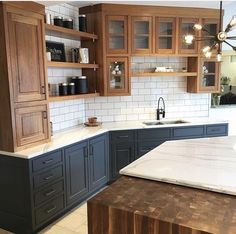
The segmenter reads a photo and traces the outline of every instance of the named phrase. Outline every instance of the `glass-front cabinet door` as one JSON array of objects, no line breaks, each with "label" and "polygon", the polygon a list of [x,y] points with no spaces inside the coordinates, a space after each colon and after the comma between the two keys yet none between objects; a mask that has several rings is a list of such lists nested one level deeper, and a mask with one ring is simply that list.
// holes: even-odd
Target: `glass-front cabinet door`
[{"label": "glass-front cabinet door", "polygon": [[152,17],[132,17],[132,26],[131,24],[132,32],[132,36],[131,43],[132,53],[135,54],[148,54],[152,53]]},{"label": "glass-front cabinet door", "polygon": [[193,28],[193,27],[195,23],[199,23],[199,20],[197,19],[191,18],[180,18],[179,21],[179,53],[182,54],[197,54],[198,50],[197,43],[194,39],[192,42],[193,43],[186,43],[185,37],[189,35],[199,36],[198,35],[198,34]]},{"label": "glass-front cabinet door", "polygon": [[[205,29],[201,30],[201,32],[203,37],[207,39],[201,42],[201,48],[205,48],[204,47],[213,45],[215,40],[215,34],[216,36],[219,30],[219,19],[203,19],[202,22],[203,28]],[[215,53],[218,51],[213,51],[211,52]]]},{"label": "glass-front cabinet door", "polygon": [[107,75],[108,79],[108,95],[119,95],[123,94],[125,95],[130,93],[130,83],[128,67],[128,58],[121,57],[113,58],[107,58],[107,66],[108,70]]},{"label": "glass-front cabinet door", "polygon": [[156,44],[155,51],[156,53],[165,54],[173,54],[175,53],[175,49],[176,39],[175,37],[176,33],[176,27],[175,22],[176,22],[174,18],[162,18],[156,17],[156,32],[155,30],[156,36]]},{"label": "glass-front cabinet door", "polygon": [[199,75],[200,73],[199,86],[199,91],[218,92],[220,87],[219,88],[220,83],[219,78],[219,63],[214,60],[216,59],[208,60],[202,59],[201,62],[200,70]]},{"label": "glass-front cabinet door", "polygon": [[106,33],[107,37],[106,41],[107,45],[106,44],[108,54],[127,54],[128,52],[128,37],[127,32],[128,34],[127,25],[127,16],[107,16],[106,21]]}]

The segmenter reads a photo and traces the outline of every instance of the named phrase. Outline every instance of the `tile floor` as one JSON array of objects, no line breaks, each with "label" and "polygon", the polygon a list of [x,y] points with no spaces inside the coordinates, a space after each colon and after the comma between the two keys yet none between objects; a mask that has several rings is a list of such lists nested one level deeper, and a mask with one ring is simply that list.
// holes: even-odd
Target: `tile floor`
[{"label": "tile floor", "polygon": [[[87,228],[87,204],[86,202],[75,208],[70,212],[65,215],[61,218],[56,221],[43,230],[38,233],[41,234],[86,234],[88,233]],[[0,234],[11,234],[11,233],[4,230],[0,229]]]}]

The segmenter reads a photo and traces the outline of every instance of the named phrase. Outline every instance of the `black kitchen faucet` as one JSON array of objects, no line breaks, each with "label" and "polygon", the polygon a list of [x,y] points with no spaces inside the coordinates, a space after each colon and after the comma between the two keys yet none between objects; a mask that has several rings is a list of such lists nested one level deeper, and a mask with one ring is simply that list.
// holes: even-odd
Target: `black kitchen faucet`
[{"label": "black kitchen faucet", "polygon": [[[163,98],[164,97],[160,97],[158,100],[157,114],[156,118],[158,119],[156,120],[160,120],[160,115],[162,115],[162,118],[165,118],[165,102]],[[160,108],[160,101],[162,101],[162,103],[163,107]]]}]

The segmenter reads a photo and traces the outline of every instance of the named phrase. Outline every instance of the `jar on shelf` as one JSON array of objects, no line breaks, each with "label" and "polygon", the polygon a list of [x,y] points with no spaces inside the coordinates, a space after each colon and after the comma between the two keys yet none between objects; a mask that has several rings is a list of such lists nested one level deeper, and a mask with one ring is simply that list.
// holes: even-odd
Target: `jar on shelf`
[{"label": "jar on shelf", "polygon": [[59,16],[54,16],[54,25],[58,26],[63,27],[63,17]]},{"label": "jar on shelf", "polygon": [[87,32],[87,22],[86,15],[79,15],[79,31]]},{"label": "jar on shelf", "polygon": [[75,93],[75,84],[76,83],[72,82],[70,84],[69,82],[68,89],[68,94],[70,95],[74,95]]},{"label": "jar on shelf", "polygon": [[70,29],[73,29],[73,19],[69,18],[64,18],[63,21],[63,27]]},{"label": "jar on shelf", "polygon": [[62,96],[68,95],[68,84],[66,83],[60,83],[59,86],[59,95]]}]

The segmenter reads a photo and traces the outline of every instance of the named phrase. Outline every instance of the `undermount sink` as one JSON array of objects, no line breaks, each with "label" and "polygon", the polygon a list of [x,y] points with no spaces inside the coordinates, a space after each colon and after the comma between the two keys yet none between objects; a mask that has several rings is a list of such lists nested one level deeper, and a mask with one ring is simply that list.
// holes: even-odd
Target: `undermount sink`
[{"label": "undermount sink", "polygon": [[174,120],[172,121],[157,121],[147,122],[143,122],[143,124],[150,126],[154,125],[158,125],[173,124],[181,124],[188,123],[187,121],[181,120]]}]

